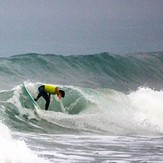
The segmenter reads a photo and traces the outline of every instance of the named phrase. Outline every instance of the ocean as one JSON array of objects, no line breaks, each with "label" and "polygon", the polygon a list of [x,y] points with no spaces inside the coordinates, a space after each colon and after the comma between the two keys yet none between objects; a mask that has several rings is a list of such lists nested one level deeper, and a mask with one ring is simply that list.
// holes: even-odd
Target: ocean
[{"label": "ocean", "polygon": [[[105,53],[86,55],[68,55],[70,56],[48,54],[47,55],[30,53],[30,54],[17,55],[5,58],[0,58],[0,157],[0,163],[62,163],[104,163],[117,162],[121,163],[132,162],[163,162],[163,52],[140,53],[120,55],[116,54]],[[57,86],[65,91],[65,97],[60,102],[55,96],[51,96],[51,103],[48,111],[44,111],[45,103],[43,98],[38,99],[38,104],[42,109],[35,113],[35,110],[22,85],[23,81],[33,97],[37,96],[39,86],[46,83],[57,85]]]}]

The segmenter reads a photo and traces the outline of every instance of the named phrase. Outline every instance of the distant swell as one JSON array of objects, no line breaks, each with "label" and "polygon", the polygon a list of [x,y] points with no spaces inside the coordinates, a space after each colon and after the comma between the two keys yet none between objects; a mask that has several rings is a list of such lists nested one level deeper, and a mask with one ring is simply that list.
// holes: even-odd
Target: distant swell
[{"label": "distant swell", "polygon": [[163,78],[163,52],[158,52],[154,53],[144,53],[125,55],[113,55],[108,53],[104,53],[91,55],[69,56],[46,55],[36,54],[31,54],[19,55],[8,58],[0,58],[0,70],[1,88],[6,88],[6,82],[8,82],[7,85],[13,87],[13,85],[18,84],[25,80],[28,80],[36,82],[48,82],[60,84],[73,85],[92,88],[100,87],[101,88],[111,88],[122,91],[127,91],[132,89],[136,89],[140,86],[147,86],[158,89],[162,88]]}]

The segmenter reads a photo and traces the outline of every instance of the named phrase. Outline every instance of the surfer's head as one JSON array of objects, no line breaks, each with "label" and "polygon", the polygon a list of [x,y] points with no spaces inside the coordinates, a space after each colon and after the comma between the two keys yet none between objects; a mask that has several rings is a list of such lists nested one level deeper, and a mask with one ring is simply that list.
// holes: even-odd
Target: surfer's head
[{"label": "surfer's head", "polygon": [[65,96],[65,92],[63,90],[59,90],[59,93],[62,95],[60,96],[64,98]]}]

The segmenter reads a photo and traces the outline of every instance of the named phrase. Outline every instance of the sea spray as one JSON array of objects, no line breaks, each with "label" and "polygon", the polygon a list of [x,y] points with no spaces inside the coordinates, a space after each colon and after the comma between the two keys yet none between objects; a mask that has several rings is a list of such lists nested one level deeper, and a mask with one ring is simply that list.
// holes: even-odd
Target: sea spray
[{"label": "sea spray", "polygon": [[34,163],[38,163],[43,162],[47,163],[50,162],[42,158],[39,158],[35,153],[30,150],[23,140],[14,140],[11,135],[10,131],[7,126],[0,122],[0,161],[1,163],[12,162],[10,163],[21,162],[27,163],[29,162]]},{"label": "sea spray", "polygon": [[163,133],[163,125],[162,127],[163,122],[162,118],[163,112],[163,92],[161,89],[160,91],[154,90],[150,88],[140,88],[136,91],[131,92],[128,96],[130,100],[130,102],[135,111],[135,118],[139,124],[141,126],[139,127],[149,128],[149,129],[159,133],[159,132]]}]

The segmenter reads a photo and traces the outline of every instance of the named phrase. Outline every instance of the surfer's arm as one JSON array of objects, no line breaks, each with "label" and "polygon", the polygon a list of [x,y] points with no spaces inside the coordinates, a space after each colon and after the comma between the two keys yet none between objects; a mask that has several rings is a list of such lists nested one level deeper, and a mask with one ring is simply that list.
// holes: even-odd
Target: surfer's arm
[{"label": "surfer's arm", "polygon": [[59,90],[56,86],[55,90],[57,94],[58,96],[59,94]]},{"label": "surfer's arm", "polygon": [[58,88],[56,86],[56,90],[55,88],[58,98],[61,99],[61,95]]}]

